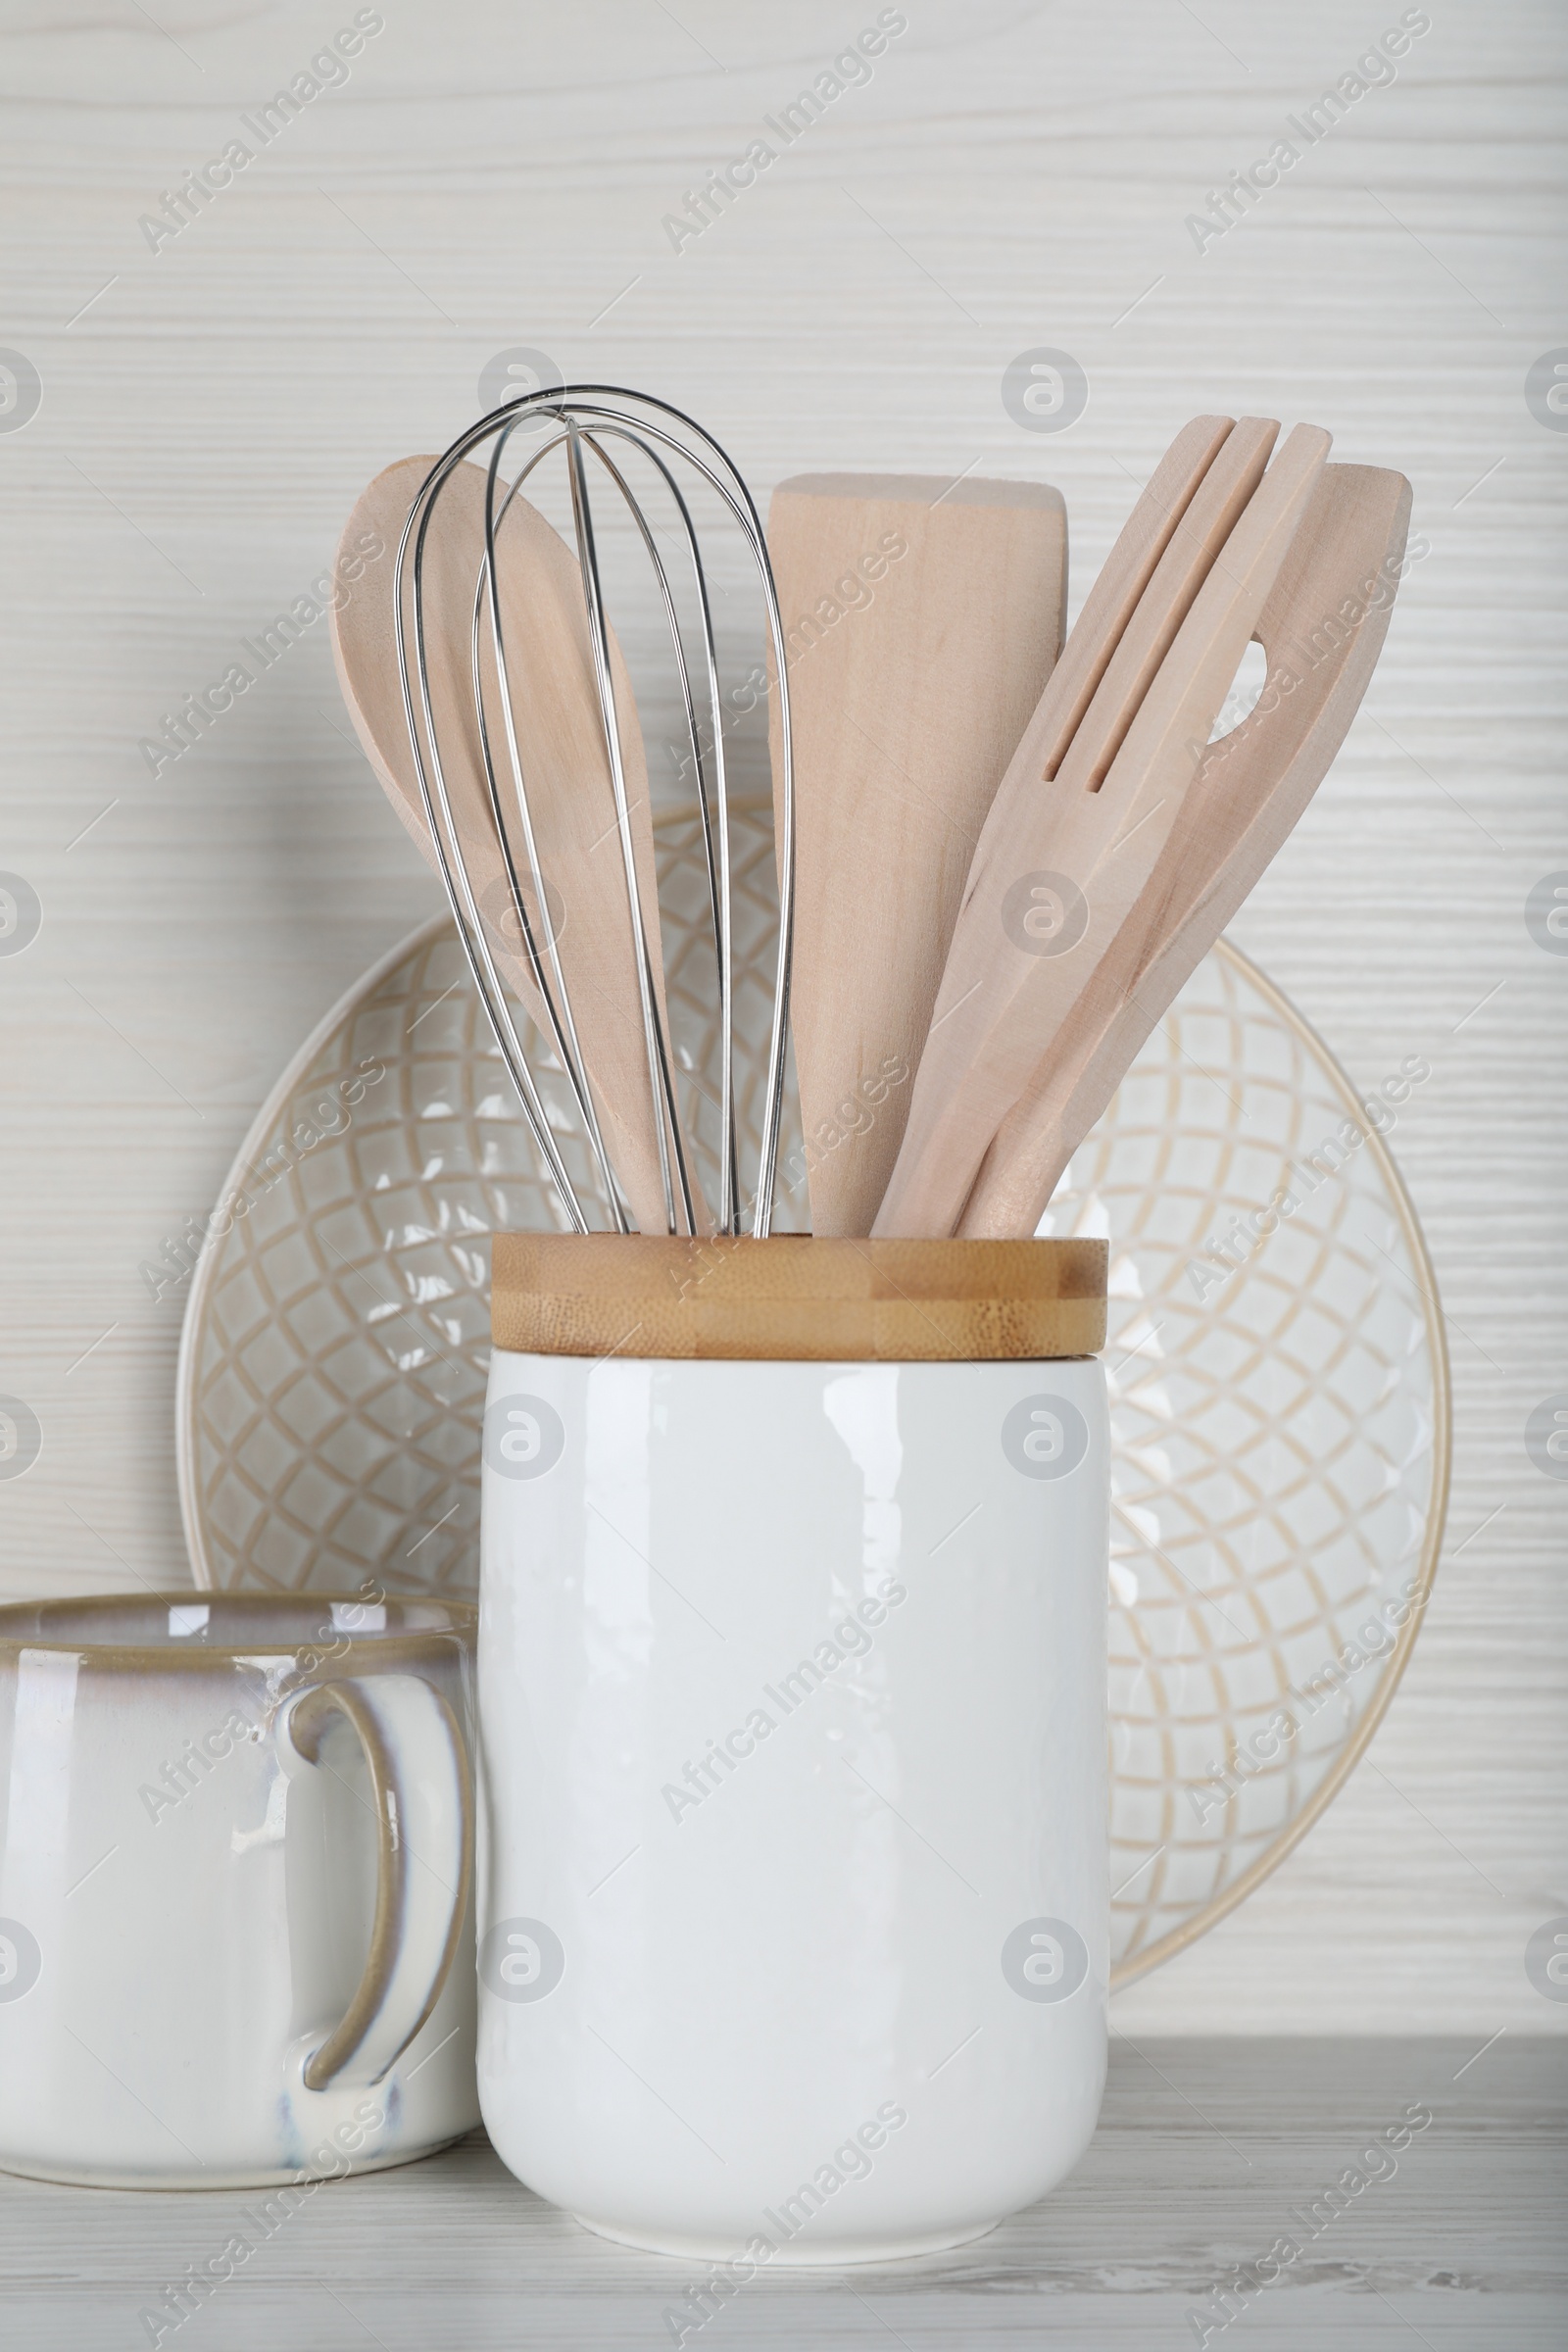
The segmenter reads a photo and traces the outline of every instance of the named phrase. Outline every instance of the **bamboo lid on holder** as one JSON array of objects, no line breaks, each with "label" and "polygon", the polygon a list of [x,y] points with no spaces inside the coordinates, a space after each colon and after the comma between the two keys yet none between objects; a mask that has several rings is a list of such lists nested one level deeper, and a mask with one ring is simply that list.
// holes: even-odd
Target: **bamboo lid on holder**
[{"label": "bamboo lid on holder", "polygon": [[1097,1239],[963,1240],[870,1240],[779,1236],[770,1239],[498,1233],[493,1240],[491,1333],[496,1347],[516,1352],[690,1359],[953,1361],[1060,1358],[1098,1353],[1105,1339],[1107,1243]]}]

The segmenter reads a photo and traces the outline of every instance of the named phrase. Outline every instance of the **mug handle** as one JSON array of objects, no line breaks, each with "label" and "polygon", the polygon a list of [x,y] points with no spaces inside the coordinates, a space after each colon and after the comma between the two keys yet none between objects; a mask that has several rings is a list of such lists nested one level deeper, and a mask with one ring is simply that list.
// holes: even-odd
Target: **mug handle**
[{"label": "mug handle", "polygon": [[[311,2057],[304,2070],[305,2086],[318,2092],[334,2082],[358,2087],[378,2082],[427,2021],[447,1981],[466,1912],[472,1858],[471,1779],[466,1741],[448,1703],[429,1683],[412,1674],[337,1678],[313,1686],[294,1702],[286,1720],[287,1736],[302,1758],[318,1765],[321,1739],[335,1713],[346,1717],[360,1738],[369,1773],[378,1834],[377,1890],[369,1952],[361,1981],[340,2023]],[[445,1887],[448,1900],[431,1902],[428,1887],[416,1886],[416,1872]]]}]

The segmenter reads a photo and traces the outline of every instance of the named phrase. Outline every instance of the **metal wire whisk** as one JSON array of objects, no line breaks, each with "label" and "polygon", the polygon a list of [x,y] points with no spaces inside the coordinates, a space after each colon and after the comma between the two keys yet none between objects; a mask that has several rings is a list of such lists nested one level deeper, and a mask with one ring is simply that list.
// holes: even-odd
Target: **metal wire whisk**
[{"label": "metal wire whisk", "polygon": [[[720,1045],[718,1232],[740,1234],[750,1206],[751,1232],[760,1239],[770,1231],[780,1136],[790,992],[794,892],[794,804],[785,641],[766,544],[755,503],[739,470],[712,437],[682,412],[649,395],[612,386],[575,385],[521,396],[469,426],[431,468],[411,506],[397,552],[396,643],[405,715],[427,822],[465,956],[538,1149],[575,1231],[590,1231],[589,1218],[568,1174],[493,956],[454,818],[432,703],[423,576],[425,543],[436,502],[460,464],[489,441],[484,536],[469,617],[472,686],[485,787],[514,918],[549,1033],[592,1152],[612,1227],[631,1230],[625,1200],[601,1131],[552,920],[532,917],[521,881],[527,872],[536,909],[548,906],[534,816],[511,701],[496,535],[513,499],[551,452],[564,449],[586,622],[633,940],[648,1075],[669,1233],[702,1231],[703,1204],[677,1112],[671,1044],[662,1014],[636,863],[587,459],[625,504],[653,569],[670,639],[702,821],[711,911]],[[678,472],[688,467],[715,492],[742,533],[760,578],[771,646],[781,755],[775,805],[779,913],[777,954],[757,1184],[750,1204],[743,1202],[737,1160],[728,801],[717,654],[708,574]],[[666,498],[690,566],[686,618],[694,608],[702,646],[697,689],[683,635],[683,611],[646,512],[610,444],[628,444],[648,461]],[[538,416],[557,426],[508,483],[501,475],[504,453],[518,428]],[[482,687],[481,649],[492,655],[502,725],[500,747]]]}]

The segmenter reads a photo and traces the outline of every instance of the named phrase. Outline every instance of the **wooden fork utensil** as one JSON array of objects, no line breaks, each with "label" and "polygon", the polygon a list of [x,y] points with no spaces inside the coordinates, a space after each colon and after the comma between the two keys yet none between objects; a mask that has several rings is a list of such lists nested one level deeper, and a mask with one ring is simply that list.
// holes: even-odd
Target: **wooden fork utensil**
[{"label": "wooden fork utensil", "polygon": [[1102,1114],[1148,1036],[1250,891],[1297,822],[1343,742],[1367,687],[1388,628],[1403,560],[1411,502],[1410,484],[1398,472],[1353,466],[1327,466],[1257,625],[1268,661],[1266,684],[1251,714],[1207,752],[1162,853],[1095,982],[1042,1052],[1029,1081],[985,1152],[957,1231],[974,1238],[1032,1234],[1079,1143]]},{"label": "wooden fork utensil", "polygon": [[933,1014],[900,1154],[872,1231],[879,1236],[938,1236],[957,1232],[990,1142],[1038,1075],[1043,1055],[1124,952],[1124,929],[1165,855],[1203,763],[1212,727],[1315,493],[1330,446],[1327,432],[1298,424],[1268,464],[1278,427],[1267,419],[1200,419],[1178,439],[1111,555],[1109,588],[1090,600],[1003,782],[975,858]]}]

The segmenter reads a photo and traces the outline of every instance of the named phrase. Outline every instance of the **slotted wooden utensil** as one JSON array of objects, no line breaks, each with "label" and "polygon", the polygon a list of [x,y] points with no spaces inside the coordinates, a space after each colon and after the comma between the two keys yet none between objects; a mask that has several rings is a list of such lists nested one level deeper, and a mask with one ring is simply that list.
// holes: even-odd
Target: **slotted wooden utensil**
[{"label": "slotted wooden utensil", "polygon": [[987,813],[964,889],[922,1053],[924,1096],[932,1110],[961,1078],[985,1033],[988,985],[994,988],[1001,942],[993,925],[965,919],[965,911],[998,869],[1011,875],[1028,867],[1030,846],[1051,811],[1044,785],[1054,777],[1188,506],[1234,424],[1228,416],[1195,418],[1178,433],[1139,499],[1096,580]]},{"label": "slotted wooden utensil", "polygon": [[[522,936],[488,791],[480,742],[471,637],[476,586],[485,548],[486,473],[467,464],[458,466],[432,509],[423,556],[430,693],[443,769],[468,877],[496,964],[563,1059],[577,1045],[609,1156],[637,1225],[647,1232],[666,1229],[665,1188],[639,1005],[639,960],[577,562],[546,518],[522,497],[512,497],[498,530],[498,575],[512,720],[528,790],[546,903],[541,910],[529,864],[518,855],[514,865],[540,961],[537,971]],[[435,460],[416,456],[383,470],[357,501],[344,531],[345,548],[374,530],[390,553],[331,618],[340,686],[363,747],[393,807],[431,866],[439,870],[410,741],[399,672],[392,561],[413,502]],[[609,649],[640,903],[653,986],[667,1038],[651,815],[643,744],[630,678],[612,636]],[[482,704],[497,738],[501,699],[487,627],[479,632]],[[574,1037],[559,1038],[545,992],[558,957]],[[492,746],[498,772],[507,773],[505,746]],[[694,1222],[702,1230],[706,1214],[693,1193]]]},{"label": "slotted wooden utensil", "polygon": [[1330,436],[1312,425],[1295,428],[1266,473],[1262,471],[1276,428],[1267,420],[1244,420],[1223,441],[1188,503],[1053,774],[1006,848],[995,842],[977,888],[966,897],[957,935],[973,948],[944,979],[931,1036],[936,1046],[947,1008],[968,1013],[957,1052],[944,1040],[931,1068],[922,1060],[903,1147],[873,1231],[879,1235],[938,1235],[956,1232],[988,1144],[1116,941],[1171,835],[1223,700],[1321,474]]},{"label": "slotted wooden utensil", "polygon": [[[991,799],[1061,649],[1067,532],[1060,493],[1038,483],[866,474],[812,474],[781,483],[771,501],[767,536],[787,640],[795,771],[797,909],[792,1022],[814,1234],[866,1235],[894,1164],[959,900]],[[780,777],[775,695],[774,774]]]},{"label": "slotted wooden utensil", "polygon": [[1116,951],[1040,1059],[1035,1072],[986,1152],[957,1231],[969,1239],[1032,1234],[1078,1145],[1104,1110],[1142,1045],[1285,842],[1332,762],[1361,703],[1386,636],[1403,560],[1411,502],[1410,484],[1396,471],[1352,466],[1325,466],[1304,519],[1258,621],[1256,634],[1268,657],[1268,675],[1254,711],[1208,751],[1160,859],[1119,935]]},{"label": "slotted wooden utensil", "polygon": [[1032,822],[1042,780],[1054,774],[1159,562],[1194,494],[1234,424],[1228,416],[1200,416],[1182,428],[1156,466],[1096,578],[985,820],[964,896],[970,897],[995,851],[1009,839],[1013,828]]}]

